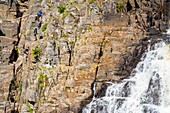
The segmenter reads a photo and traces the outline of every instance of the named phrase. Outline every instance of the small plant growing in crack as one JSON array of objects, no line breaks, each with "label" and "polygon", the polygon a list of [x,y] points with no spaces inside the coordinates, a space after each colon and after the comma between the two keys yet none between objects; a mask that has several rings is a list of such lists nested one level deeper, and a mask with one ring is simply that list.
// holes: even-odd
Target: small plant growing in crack
[{"label": "small plant growing in crack", "polygon": [[88,31],[92,31],[92,26],[91,25],[87,25],[86,30]]},{"label": "small plant growing in crack", "polygon": [[33,113],[33,109],[31,107],[29,103],[26,104],[26,105],[30,113]]},{"label": "small plant growing in crack", "polygon": [[123,5],[121,1],[119,0],[119,2],[117,4],[117,9],[119,12],[123,9]]},{"label": "small plant growing in crack", "polygon": [[33,53],[34,57],[40,57],[38,56],[42,55],[42,50],[41,50],[37,47],[33,49]]},{"label": "small plant growing in crack", "polygon": [[45,90],[45,86],[47,86],[49,84],[47,75],[46,75],[42,73],[41,72],[38,78],[38,86],[40,90],[39,89],[40,93],[40,96],[42,94],[44,98],[42,99],[45,100],[45,92],[44,94]]},{"label": "small plant growing in crack", "polygon": [[69,42],[71,46],[71,50],[72,49],[75,47],[75,43],[77,42],[72,41],[70,42]]},{"label": "small plant growing in crack", "polygon": [[61,14],[65,12],[66,9],[65,6],[59,6],[58,8],[58,12]]},{"label": "small plant growing in crack", "polygon": [[46,75],[42,73],[41,72],[38,78],[39,88],[42,89],[45,85],[46,84],[47,86],[48,82],[48,78],[47,75]]},{"label": "small plant growing in crack", "polygon": [[36,47],[32,49],[32,53],[36,61],[36,63],[39,59],[39,58],[42,54],[42,50],[41,50],[37,47]]},{"label": "small plant growing in crack", "polygon": [[41,30],[44,31],[47,29],[48,23],[46,23],[42,26]]}]

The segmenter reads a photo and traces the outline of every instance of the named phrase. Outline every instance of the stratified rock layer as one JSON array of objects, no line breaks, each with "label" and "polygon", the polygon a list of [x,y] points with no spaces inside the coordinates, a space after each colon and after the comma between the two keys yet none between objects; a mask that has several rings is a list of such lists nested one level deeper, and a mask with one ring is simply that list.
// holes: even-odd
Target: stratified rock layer
[{"label": "stratified rock layer", "polygon": [[[11,110],[23,113],[35,112],[48,113],[52,112],[56,113],[77,112],[81,112],[82,107],[91,100],[91,97],[94,93],[92,89],[95,82],[97,84],[96,88],[99,92],[98,96],[102,95],[104,87],[102,84],[106,81],[120,80],[121,79],[128,76],[139,60],[147,45],[145,43],[146,35],[158,35],[165,30],[167,19],[165,13],[164,15],[165,8],[163,8],[164,2],[161,3],[159,0],[155,0],[155,2],[145,0],[143,1],[136,0],[137,4],[130,0],[132,8],[128,13],[126,8],[127,2],[124,0],[111,0],[106,1],[100,0],[69,0],[71,1],[65,0],[41,0],[27,2],[19,1],[20,7],[19,14],[7,9],[9,5],[0,4],[0,6],[3,10],[4,14],[0,14],[1,19],[0,27],[5,36],[0,36],[0,50],[1,54],[0,79],[1,84],[0,95],[0,110],[10,111]],[[38,32],[37,36],[38,40],[34,41],[35,38],[32,30],[38,25],[37,12],[41,10],[43,12],[42,21],[42,25]],[[10,61],[12,50],[17,50],[19,55],[17,61]],[[28,55],[24,54],[24,49],[29,47],[30,49]],[[8,51],[4,48],[6,44],[12,44],[8,47]],[[22,17],[16,18],[20,13]],[[13,8],[15,11],[15,4],[13,4]],[[120,6],[116,6],[118,2]]]}]

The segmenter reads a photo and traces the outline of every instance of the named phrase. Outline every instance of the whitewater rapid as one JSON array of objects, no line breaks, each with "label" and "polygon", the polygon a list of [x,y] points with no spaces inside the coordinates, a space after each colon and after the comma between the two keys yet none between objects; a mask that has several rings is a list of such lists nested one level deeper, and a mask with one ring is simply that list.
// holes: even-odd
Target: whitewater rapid
[{"label": "whitewater rapid", "polygon": [[162,41],[148,48],[147,52],[145,53],[141,59],[141,62],[138,63],[136,67],[133,71],[129,78],[123,80],[117,83],[117,82],[113,83],[109,86],[108,86],[104,97],[100,97],[100,98],[93,97],[92,101],[87,105],[83,108],[83,113],[170,113],[170,44],[166,43]]}]

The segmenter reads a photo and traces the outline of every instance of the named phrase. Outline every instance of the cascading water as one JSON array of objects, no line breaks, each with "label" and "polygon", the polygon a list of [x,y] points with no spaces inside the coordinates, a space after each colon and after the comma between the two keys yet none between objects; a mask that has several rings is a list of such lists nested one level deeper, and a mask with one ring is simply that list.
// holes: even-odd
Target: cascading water
[{"label": "cascading water", "polygon": [[126,79],[123,80],[117,83],[112,83],[107,89],[104,97],[98,98],[93,97],[92,101],[83,109],[83,113],[170,113],[170,45],[165,43],[163,41],[158,43],[153,46],[148,48],[148,52],[144,54],[141,60],[133,71],[130,78]]}]

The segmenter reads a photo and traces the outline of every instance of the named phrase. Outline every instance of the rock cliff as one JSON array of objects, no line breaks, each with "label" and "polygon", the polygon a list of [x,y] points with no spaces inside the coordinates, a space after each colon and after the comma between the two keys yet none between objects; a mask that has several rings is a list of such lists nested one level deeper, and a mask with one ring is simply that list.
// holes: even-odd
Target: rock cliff
[{"label": "rock cliff", "polygon": [[[117,81],[128,76],[139,61],[143,52],[145,52],[147,45],[147,40],[152,36],[159,36],[166,30],[168,21],[167,15],[168,9],[165,5],[168,4],[162,0],[154,0],[150,1],[146,0],[77,0],[33,0],[35,1],[20,0],[16,1],[12,4],[1,0],[0,3],[0,53],[0,87],[0,112],[39,113],[74,113],[81,112],[82,107],[90,101],[93,94],[94,83],[98,92],[96,96],[101,96],[104,92],[106,81]],[[43,15],[39,18],[37,15],[38,11],[42,11]],[[34,28],[37,28],[36,38],[34,35]],[[39,21],[42,21],[42,26],[38,28]],[[27,48],[29,50],[24,53]]]}]

